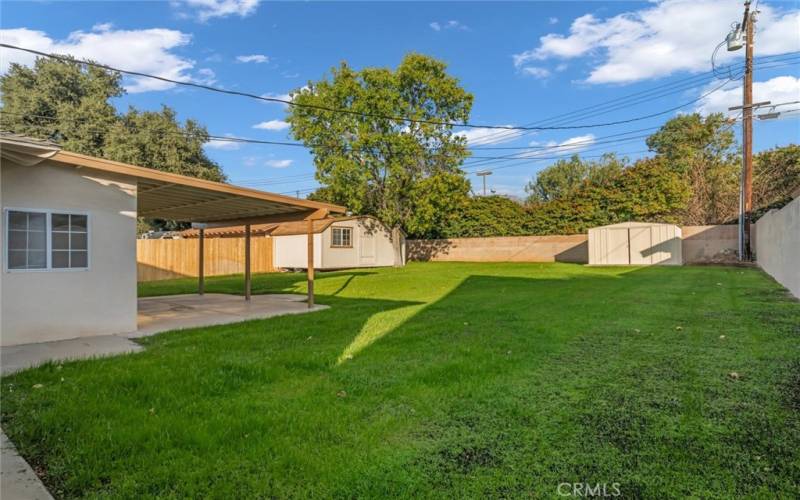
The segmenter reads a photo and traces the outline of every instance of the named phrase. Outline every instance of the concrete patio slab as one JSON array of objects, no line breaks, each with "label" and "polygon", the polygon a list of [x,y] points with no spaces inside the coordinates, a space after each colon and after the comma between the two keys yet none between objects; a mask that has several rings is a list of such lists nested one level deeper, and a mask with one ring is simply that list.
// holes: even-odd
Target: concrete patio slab
[{"label": "concrete patio slab", "polygon": [[0,499],[5,500],[52,500],[52,497],[30,466],[18,453],[13,444],[0,429]]},{"label": "concrete patio slab", "polygon": [[58,361],[123,354],[141,351],[142,347],[129,339],[139,338],[170,330],[226,324],[290,314],[298,314],[325,309],[329,306],[317,305],[308,309],[305,295],[283,294],[255,295],[248,303],[242,296],[222,294],[206,294],[202,296],[192,294],[143,298],[138,300],[138,330],[130,333],[85,337],[51,342],[0,347],[0,372],[4,375],[39,365],[50,360]]},{"label": "concrete patio slab", "polygon": [[59,361],[92,357],[99,357],[136,352],[143,349],[139,345],[124,337],[117,335],[102,335],[42,343],[0,347],[0,371],[4,375],[35,366],[50,360]]},{"label": "concrete patio slab", "polygon": [[129,338],[143,337],[170,330],[226,324],[255,319],[260,319],[289,314],[301,314],[328,308],[328,306],[318,305],[308,308],[305,295],[280,294],[252,295],[250,301],[246,301],[242,296],[223,294],[209,294],[201,295],[191,294],[142,298],[138,301],[138,331],[124,335]]}]

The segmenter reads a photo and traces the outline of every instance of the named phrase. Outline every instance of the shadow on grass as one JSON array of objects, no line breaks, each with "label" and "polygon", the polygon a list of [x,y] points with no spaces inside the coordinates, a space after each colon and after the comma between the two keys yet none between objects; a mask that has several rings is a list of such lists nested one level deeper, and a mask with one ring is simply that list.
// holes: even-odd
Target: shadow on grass
[{"label": "shadow on grass", "polygon": [[[307,281],[304,273],[286,272],[282,273],[270,273],[256,274],[252,276],[251,290],[253,294],[284,293],[305,293]],[[137,284],[139,297],[159,296],[197,293],[198,287],[196,278],[181,279],[141,282]],[[206,293],[222,293],[238,295],[244,295],[244,279],[242,274],[218,276],[206,278],[205,287]],[[342,292],[351,282],[356,277],[373,275],[375,271],[337,271],[335,272],[317,272],[315,276],[318,285],[324,285],[327,280],[346,277],[346,282],[330,295],[336,295]],[[318,286],[317,292],[320,296],[330,294]]]}]

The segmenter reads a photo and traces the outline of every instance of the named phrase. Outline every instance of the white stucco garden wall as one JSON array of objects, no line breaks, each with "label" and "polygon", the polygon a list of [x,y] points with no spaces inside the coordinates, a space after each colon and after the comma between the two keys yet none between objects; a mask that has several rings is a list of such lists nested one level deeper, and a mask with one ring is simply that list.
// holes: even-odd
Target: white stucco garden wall
[{"label": "white stucco garden wall", "polygon": [[756,224],[756,255],[757,263],[768,273],[784,286],[796,297],[800,298],[800,196],[779,210],[772,210],[760,218]]},{"label": "white stucco garden wall", "polygon": [[6,271],[5,261],[0,278],[0,345],[4,346],[132,331],[136,329],[137,312],[136,263],[136,183],[130,178],[84,168],[76,168],[46,161],[34,166],[23,166],[4,160],[0,164],[0,200],[3,210],[0,235],[0,241],[5,249],[5,209],[32,209],[88,213],[89,228],[89,270],[50,270]]}]

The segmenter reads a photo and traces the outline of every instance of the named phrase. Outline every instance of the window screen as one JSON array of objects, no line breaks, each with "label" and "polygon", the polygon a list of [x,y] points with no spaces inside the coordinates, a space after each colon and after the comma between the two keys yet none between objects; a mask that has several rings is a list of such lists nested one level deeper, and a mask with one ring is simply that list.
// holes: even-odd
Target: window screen
[{"label": "window screen", "polygon": [[342,227],[332,227],[332,241],[331,246],[336,247],[352,247],[352,228]]},{"label": "window screen", "polygon": [[86,215],[64,214],[52,213],[51,218],[51,228],[52,268],[88,268],[88,231]]},{"label": "window screen", "polygon": [[9,211],[8,217],[7,256],[9,269],[47,269],[47,262],[46,213],[15,211]]}]

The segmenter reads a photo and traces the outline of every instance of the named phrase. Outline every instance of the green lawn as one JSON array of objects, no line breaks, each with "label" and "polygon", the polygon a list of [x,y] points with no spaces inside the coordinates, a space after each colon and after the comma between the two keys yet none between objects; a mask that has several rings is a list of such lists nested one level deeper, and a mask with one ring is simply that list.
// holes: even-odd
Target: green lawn
[{"label": "green lawn", "polygon": [[[2,379],[2,427],[58,497],[259,497],[555,497],[560,482],[617,483],[624,497],[797,497],[800,493],[800,304],[760,270],[734,267],[594,268],[565,264],[441,264],[411,264],[405,268],[326,273],[317,276],[318,301],[332,307],[316,313],[162,334],[142,340],[148,349],[135,355],[46,366]],[[304,291],[304,274],[255,276],[254,293]],[[141,295],[194,292],[193,279],[142,285]],[[241,276],[208,279],[207,291],[241,293]]]}]

